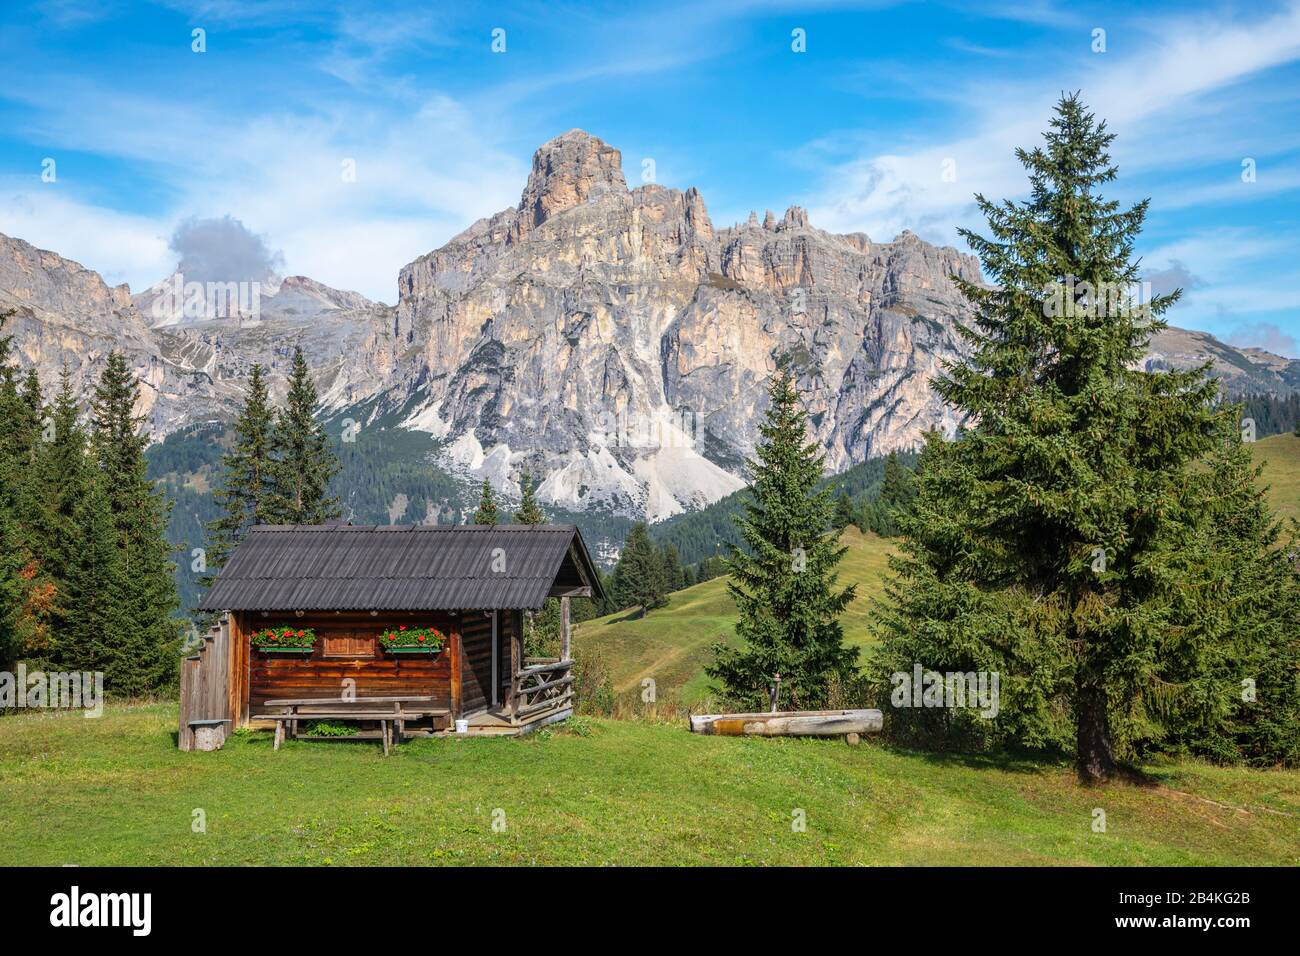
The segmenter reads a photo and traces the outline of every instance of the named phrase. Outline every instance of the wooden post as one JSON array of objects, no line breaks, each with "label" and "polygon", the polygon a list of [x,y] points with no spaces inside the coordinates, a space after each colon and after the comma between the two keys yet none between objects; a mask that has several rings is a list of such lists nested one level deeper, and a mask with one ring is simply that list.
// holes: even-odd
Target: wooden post
[{"label": "wooden post", "polygon": [[180,679],[180,694],[178,740],[178,749],[185,751],[193,751],[194,743],[193,732],[189,722],[194,712],[195,679],[194,681],[195,663],[187,658],[181,660]]},{"label": "wooden post", "polygon": [[561,660],[571,659],[570,599],[567,595],[560,598],[560,625],[561,647],[560,656]]},{"label": "wooden post", "polygon": [[223,614],[219,622],[224,634],[225,646],[225,659],[224,666],[225,676],[224,699],[222,703],[223,714],[217,715],[231,720],[230,727],[238,726],[239,715],[238,710],[239,677],[238,664],[238,640],[231,620],[231,616],[228,612]]},{"label": "wooden post", "polygon": [[491,696],[490,703],[494,708],[500,704],[500,678],[499,669],[500,661],[499,628],[498,624],[499,616],[499,610],[492,610],[491,649]]},{"label": "wooden post", "polygon": [[227,716],[230,720],[230,729],[246,726],[248,722],[250,654],[249,642],[241,618],[241,612],[230,612],[225,613],[224,622],[228,635],[229,651],[229,664],[227,669],[228,693]]},{"label": "wooden post", "polygon": [[510,655],[510,674],[511,678],[508,705],[509,713],[513,721],[519,707],[520,672],[522,661],[521,647],[522,639],[520,626],[522,615],[519,611],[511,614]]},{"label": "wooden post", "polygon": [[451,623],[451,633],[449,637],[451,646],[450,653],[450,701],[453,720],[462,716],[462,690],[461,686],[462,666],[461,620],[459,614],[454,614]]},{"label": "wooden post", "polygon": [[252,656],[251,652],[250,633],[254,629],[248,626],[248,616],[246,612],[235,612],[232,616],[233,632],[237,637],[240,649],[240,697],[239,726],[245,726],[249,724],[250,712]]}]

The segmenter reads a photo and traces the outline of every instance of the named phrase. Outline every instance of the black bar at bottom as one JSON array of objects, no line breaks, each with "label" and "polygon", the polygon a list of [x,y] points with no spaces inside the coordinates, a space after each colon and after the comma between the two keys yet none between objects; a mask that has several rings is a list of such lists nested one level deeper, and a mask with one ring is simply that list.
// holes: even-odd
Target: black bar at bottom
[{"label": "black bar at bottom", "polygon": [[277,939],[327,943],[368,942],[450,921],[459,926],[496,926],[548,912],[563,919],[555,932],[582,934],[581,923],[592,918],[591,931],[612,942],[622,921],[629,932],[668,942],[673,926],[712,925],[761,941],[767,929],[802,922],[815,931],[856,924],[855,934],[865,941],[878,929],[962,939],[1001,938],[1034,929],[1184,939],[1193,934],[1225,944],[1258,930],[1277,932],[1295,929],[1294,871],[1259,869],[553,869],[516,870],[421,868],[337,869],[245,868],[220,869],[52,868],[0,870],[0,921],[7,944],[32,936],[110,940],[132,947],[162,944],[249,942],[259,947]]}]

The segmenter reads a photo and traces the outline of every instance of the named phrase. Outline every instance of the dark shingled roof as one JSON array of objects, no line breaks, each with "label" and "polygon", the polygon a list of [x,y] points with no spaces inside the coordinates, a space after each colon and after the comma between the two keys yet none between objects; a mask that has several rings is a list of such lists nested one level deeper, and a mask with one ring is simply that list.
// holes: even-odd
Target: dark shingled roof
[{"label": "dark shingled roof", "polygon": [[575,525],[285,526],[256,526],[247,533],[213,583],[201,608],[210,611],[243,610],[370,610],[539,609],[553,587],[591,587],[595,596],[602,597],[601,582]]}]

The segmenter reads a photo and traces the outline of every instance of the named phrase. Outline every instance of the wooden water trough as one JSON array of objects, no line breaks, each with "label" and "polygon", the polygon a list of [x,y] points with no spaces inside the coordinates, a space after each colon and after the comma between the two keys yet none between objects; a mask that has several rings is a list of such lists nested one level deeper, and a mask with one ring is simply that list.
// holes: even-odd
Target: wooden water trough
[{"label": "wooden water trough", "polygon": [[733,736],[845,736],[850,743],[858,743],[861,734],[878,733],[883,727],[883,712],[873,709],[807,711],[703,715],[690,716],[690,728],[693,733]]}]

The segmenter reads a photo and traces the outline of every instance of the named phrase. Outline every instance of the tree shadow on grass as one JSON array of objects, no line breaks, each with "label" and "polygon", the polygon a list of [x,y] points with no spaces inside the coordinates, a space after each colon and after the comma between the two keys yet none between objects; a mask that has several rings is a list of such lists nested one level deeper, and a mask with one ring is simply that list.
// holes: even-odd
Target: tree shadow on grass
[{"label": "tree shadow on grass", "polygon": [[993,770],[1023,774],[1038,774],[1072,770],[1070,762],[1060,754],[1030,752],[1026,751],[990,752],[933,751],[887,744],[881,746],[891,753],[920,760],[930,765],[940,767],[951,767],[987,771]]},{"label": "tree shadow on grass", "polygon": [[[1058,772],[1074,773],[1073,757],[1063,753],[1023,751],[988,752],[929,751],[885,744],[890,752],[923,760],[928,764],[979,770],[997,770],[1010,773],[1035,774]],[[1121,763],[1111,784],[1124,784],[1148,789],[1160,787],[1164,782],[1160,777],[1132,764]]]}]

